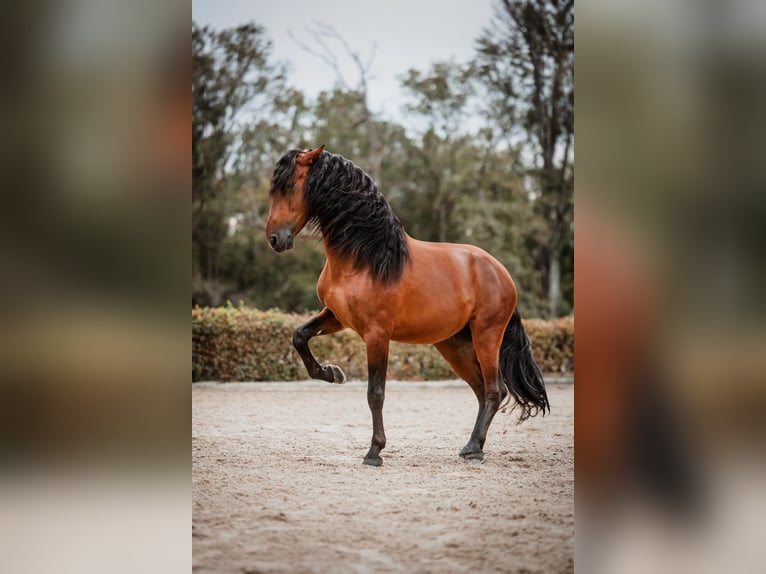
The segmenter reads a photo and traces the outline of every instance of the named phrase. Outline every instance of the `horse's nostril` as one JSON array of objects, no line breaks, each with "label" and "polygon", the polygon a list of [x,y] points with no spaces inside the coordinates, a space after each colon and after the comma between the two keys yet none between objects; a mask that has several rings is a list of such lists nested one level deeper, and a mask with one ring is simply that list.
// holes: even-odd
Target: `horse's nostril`
[{"label": "horse's nostril", "polygon": [[274,234],[273,233],[270,237],[270,243],[272,248],[276,248],[278,239],[276,235]]}]

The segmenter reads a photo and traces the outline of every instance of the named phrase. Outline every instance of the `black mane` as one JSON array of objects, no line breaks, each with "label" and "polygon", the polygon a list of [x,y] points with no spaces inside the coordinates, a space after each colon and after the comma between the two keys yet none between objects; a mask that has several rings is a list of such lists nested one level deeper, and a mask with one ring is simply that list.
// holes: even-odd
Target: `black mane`
[{"label": "black mane", "polygon": [[[346,158],[325,151],[317,156],[310,168],[304,190],[304,200],[309,223],[320,230],[329,248],[342,256],[352,257],[357,267],[368,269],[374,278],[385,283],[395,282],[399,279],[410,256],[403,226],[370,176]],[[296,157],[300,150],[290,150],[277,163],[272,181],[271,193],[288,193],[292,191]]]},{"label": "black mane", "polygon": [[271,180],[271,184],[269,193],[270,197],[276,194],[286,195],[292,192],[294,187],[294,175],[296,158],[300,150],[291,150],[283,155],[277,163]]}]

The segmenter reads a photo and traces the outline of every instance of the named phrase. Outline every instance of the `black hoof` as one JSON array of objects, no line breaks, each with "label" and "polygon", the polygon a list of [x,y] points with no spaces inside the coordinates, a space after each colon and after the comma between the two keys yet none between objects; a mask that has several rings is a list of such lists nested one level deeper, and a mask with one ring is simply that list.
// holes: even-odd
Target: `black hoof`
[{"label": "black hoof", "polygon": [[363,464],[378,467],[382,466],[383,462],[381,458],[366,458],[363,460]]},{"label": "black hoof", "polygon": [[341,368],[335,365],[331,364],[323,365],[323,369],[328,372],[327,381],[336,384],[343,384],[346,382],[346,378],[345,374]]},{"label": "black hoof", "polygon": [[484,456],[483,451],[470,449],[469,449],[468,445],[461,450],[460,455],[463,459],[470,460],[483,460]]},{"label": "black hoof", "polygon": [[484,457],[484,456],[483,452],[471,452],[473,453],[468,453],[462,454],[461,452],[460,456],[465,460],[474,460],[483,461]]}]

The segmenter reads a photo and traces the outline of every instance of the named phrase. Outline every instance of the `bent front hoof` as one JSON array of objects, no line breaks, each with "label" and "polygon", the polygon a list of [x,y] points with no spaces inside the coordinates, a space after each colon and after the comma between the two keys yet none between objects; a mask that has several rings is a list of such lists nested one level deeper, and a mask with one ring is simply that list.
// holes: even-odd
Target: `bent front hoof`
[{"label": "bent front hoof", "polygon": [[331,364],[323,365],[323,368],[327,374],[327,378],[325,379],[328,382],[336,384],[343,384],[346,382],[346,378],[345,374],[341,368],[336,365]]},{"label": "bent front hoof", "polygon": [[382,466],[383,462],[381,458],[379,457],[373,457],[367,458],[367,457],[363,459],[363,464],[371,466],[379,467]]},{"label": "bent front hoof", "polygon": [[462,449],[459,456],[466,460],[477,460],[481,461],[484,457],[483,451],[479,449],[478,450],[468,445]]}]

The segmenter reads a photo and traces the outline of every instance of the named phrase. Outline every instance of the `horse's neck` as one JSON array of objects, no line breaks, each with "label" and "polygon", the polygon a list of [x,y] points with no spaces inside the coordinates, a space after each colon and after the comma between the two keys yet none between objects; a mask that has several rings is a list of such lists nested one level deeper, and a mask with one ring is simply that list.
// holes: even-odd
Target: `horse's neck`
[{"label": "horse's neck", "polygon": [[327,262],[327,266],[336,271],[349,271],[354,269],[356,263],[353,257],[345,256],[340,254],[329,246],[327,240],[323,240]]},{"label": "horse's neck", "polygon": [[[350,256],[340,254],[329,246],[325,237],[323,241],[326,258],[326,267],[340,275],[358,272],[358,268],[356,260]],[[404,231],[405,238],[411,253],[414,239]]]}]

